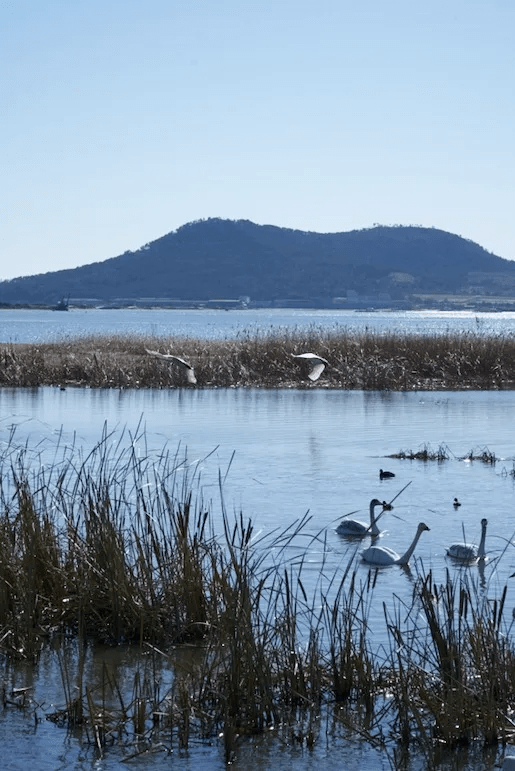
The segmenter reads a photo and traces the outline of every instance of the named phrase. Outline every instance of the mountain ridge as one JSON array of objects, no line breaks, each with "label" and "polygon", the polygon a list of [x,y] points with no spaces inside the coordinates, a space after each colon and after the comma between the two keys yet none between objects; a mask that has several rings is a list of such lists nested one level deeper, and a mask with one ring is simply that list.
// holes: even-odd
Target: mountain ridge
[{"label": "mountain ridge", "polygon": [[0,282],[0,303],[52,303],[64,295],[77,299],[94,297],[106,303],[117,298],[165,297],[185,301],[246,297],[256,300],[312,302],[331,305],[335,299],[353,296],[387,296],[398,302],[418,293],[493,294],[509,297],[515,296],[515,263],[491,253],[472,241],[442,230],[411,225],[376,225],[370,228],[334,233],[321,233],[257,224],[250,221],[209,218],[188,223],[142,246],[137,250],[75,268],[21,277]]}]

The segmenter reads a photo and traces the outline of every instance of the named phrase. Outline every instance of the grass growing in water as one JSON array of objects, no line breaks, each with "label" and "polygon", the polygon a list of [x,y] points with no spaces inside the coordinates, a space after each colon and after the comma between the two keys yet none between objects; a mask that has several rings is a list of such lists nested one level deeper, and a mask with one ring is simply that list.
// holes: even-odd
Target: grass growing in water
[{"label": "grass growing in water", "polygon": [[[385,456],[394,459],[408,460],[433,461],[442,462],[450,459],[451,456],[456,457],[449,449],[446,445],[441,445],[434,450],[430,445],[424,444],[421,448],[415,451],[411,450],[404,450]],[[489,465],[495,465],[498,459],[495,453],[486,448],[480,449],[472,449],[465,455],[459,457],[459,460],[468,462],[477,461]]]},{"label": "grass growing in water", "polygon": [[460,458],[460,460],[475,461],[479,461],[486,464],[491,465],[495,465],[498,459],[494,452],[490,451],[487,447],[482,449],[475,449],[471,450],[468,454]]},{"label": "grass growing in water", "polygon": [[[485,335],[470,332],[433,335],[409,335],[395,332],[384,334],[367,331],[331,331],[313,327],[308,330],[281,330],[264,333],[244,333],[234,340],[218,341],[186,338],[103,335],[43,344],[8,344],[0,347],[0,385],[21,386],[54,385],[80,385],[115,388],[167,388],[185,386],[184,377],[179,368],[149,356],[144,349],[158,349],[162,352],[171,352],[189,361],[195,369],[198,387],[285,387],[300,386],[371,390],[510,389],[515,388],[515,337],[504,335]],[[290,354],[312,351],[330,362],[315,385],[305,379],[301,366]]]},{"label": "grass growing in water", "polygon": [[397,453],[389,455],[388,457],[397,459],[408,460],[434,461],[441,462],[448,460],[450,456],[447,446],[441,445],[435,450],[428,445],[424,445],[421,449],[414,451],[410,450],[406,451],[400,451]]},{"label": "grass growing in water", "polygon": [[[60,663],[65,706],[47,715],[58,724],[79,729],[101,754],[107,744],[118,743],[134,755],[156,746],[186,749],[193,740],[221,737],[225,759],[230,762],[247,736],[264,736],[272,727],[288,741],[311,748],[319,741],[321,726],[330,724],[387,751],[393,768],[402,768],[402,752],[423,754],[428,768],[436,747],[502,745],[513,733],[510,713],[515,686],[515,658],[504,617],[505,592],[491,601],[466,573],[459,573],[436,585],[431,574],[421,574],[414,584],[412,607],[385,605],[389,646],[380,653],[374,647],[368,620],[378,572],[357,570],[351,558],[340,573],[328,577],[323,563],[316,588],[307,593],[303,578],[306,544],[314,540],[325,555],[324,533],[310,534],[307,516],[281,531],[260,537],[241,514],[230,519],[222,504],[220,533],[203,498],[196,472],[186,475],[184,457],[164,452],[158,459],[135,453],[135,439],[144,444],[144,436],[132,437],[128,448],[106,433],[82,464],[76,458],[31,472],[24,448],[7,447],[0,458],[0,653],[6,664],[20,658],[34,660],[52,640]],[[146,665],[135,673],[129,694],[105,667],[101,683],[88,683],[84,669],[89,647],[100,641],[141,647]],[[161,688],[157,674],[161,661],[177,661],[171,685]],[[177,660],[186,643],[196,652],[187,664]],[[75,655],[70,663],[63,640],[74,641]]]}]

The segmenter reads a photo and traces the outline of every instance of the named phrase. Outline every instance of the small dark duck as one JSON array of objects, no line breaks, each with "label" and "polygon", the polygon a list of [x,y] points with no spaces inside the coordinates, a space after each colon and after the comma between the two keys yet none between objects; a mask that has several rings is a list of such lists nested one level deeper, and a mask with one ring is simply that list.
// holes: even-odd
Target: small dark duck
[{"label": "small dark duck", "polygon": [[394,473],[389,471],[385,471],[381,468],[379,472],[379,477],[381,480],[395,477]]}]

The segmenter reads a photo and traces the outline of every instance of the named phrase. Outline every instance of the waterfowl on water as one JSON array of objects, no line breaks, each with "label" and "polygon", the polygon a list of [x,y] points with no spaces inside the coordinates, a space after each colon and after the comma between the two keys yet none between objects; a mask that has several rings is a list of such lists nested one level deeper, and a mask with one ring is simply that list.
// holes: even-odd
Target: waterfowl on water
[{"label": "waterfowl on water", "polygon": [[451,558],[465,562],[473,562],[485,559],[485,553],[486,531],[488,522],[486,518],[481,519],[481,528],[482,530],[479,545],[463,543],[455,543],[448,547],[447,554]]},{"label": "waterfowl on water", "polygon": [[402,565],[408,565],[410,559],[421,535],[425,531],[431,530],[425,523],[421,522],[418,526],[415,536],[410,546],[402,556],[386,546],[372,546],[364,550],[361,555],[363,561],[369,564],[377,566]]},{"label": "waterfowl on water", "polygon": [[323,358],[313,353],[309,353],[295,354],[291,354],[293,358],[302,359],[306,364],[308,368],[307,376],[311,381],[315,381],[319,378],[328,362]]},{"label": "waterfowl on water", "polygon": [[179,366],[188,383],[191,384],[196,384],[197,382],[194,372],[194,369],[190,363],[179,357],[171,354],[163,354],[157,351],[145,349],[147,353],[158,358],[166,360]]},{"label": "waterfowl on water", "polygon": [[357,520],[343,519],[336,529],[336,532],[341,535],[356,537],[363,537],[367,535],[378,536],[380,533],[375,516],[375,508],[378,506],[385,506],[382,502],[375,498],[370,501],[369,509],[370,523],[368,524]]},{"label": "waterfowl on water", "polygon": [[380,479],[382,480],[388,478],[394,478],[395,476],[396,475],[392,472],[388,471],[383,471],[383,469],[380,469],[379,474]]},{"label": "waterfowl on water", "polygon": [[461,506],[461,502],[459,501],[457,497],[455,497],[453,502],[453,506],[456,508],[460,507]]}]

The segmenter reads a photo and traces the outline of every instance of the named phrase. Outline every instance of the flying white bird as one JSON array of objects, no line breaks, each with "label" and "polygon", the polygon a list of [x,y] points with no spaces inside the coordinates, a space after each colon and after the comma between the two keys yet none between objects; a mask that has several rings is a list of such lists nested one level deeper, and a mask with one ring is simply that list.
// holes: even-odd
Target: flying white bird
[{"label": "flying white bird", "polygon": [[465,562],[473,562],[485,559],[485,551],[486,531],[488,522],[486,518],[481,519],[481,537],[479,545],[463,543],[453,543],[447,550],[447,555],[456,560],[459,560]]},{"label": "flying white bird", "polygon": [[369,511],[370,513],[370,523],[368,524],[357,520],[343,519],[336,529],[336,532],[341,535],[356,537],[363,537],[367,535],[378,536],[380,533],[375,516],[375,506],[381,506],[384,508],[385,504],[375,498],[370,501]]},{"label": "flying white bird", "polygon": [[157,351],[145,349],[147,353],[161,359],[177,364],[181,369],[186,378],[187,382],[191,384],[196,384],[197,382],[192,365],[183,359],[171,354],[163,354]]},{"label": "flying white bird", "polygon": [[305,353],[301,354],[290,354],[295,358],[304,360],[309,367],[308,378],[312,381],[316,381],[319,377],[328,363],[325,359],[313,353]]},{"label": "flying white bird", "polygon": [[426,524],[422,522],[418,526],[415,536],[410,546],[405,553],[401,556],[390,548],[383,546],[372,546],[364,550],[361,555],[362,559],[369,564],[379,566],[387,566],[396,564],[401,565],[408,565],[410,559],[421,535],[425,531],[431,530]]}]

